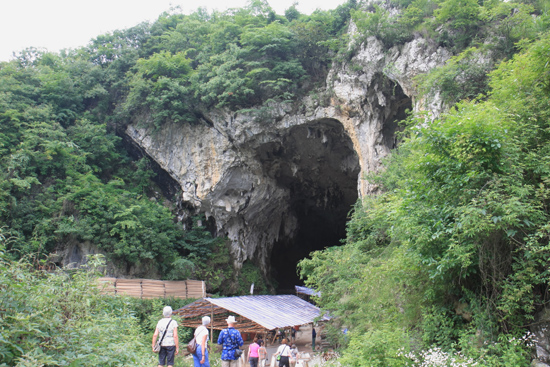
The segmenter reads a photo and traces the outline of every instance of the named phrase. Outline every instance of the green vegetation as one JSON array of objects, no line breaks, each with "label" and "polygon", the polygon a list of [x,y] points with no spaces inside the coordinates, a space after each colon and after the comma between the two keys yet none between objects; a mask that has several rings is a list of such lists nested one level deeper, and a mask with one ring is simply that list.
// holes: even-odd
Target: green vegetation
[{"label": "green vegetation", "polygon": [[[69,273],[61,272],[49,273],[33,271],[30,263],[23,260],[17,262],[6,259],[2,249],[0,261],[0,328],[1,332],[0,345],[0,366],[114,366],[127,365],[142,366],[151,365],[153,360],[147,348],[150,344],[144,336],[137,319],[133,314],[130,299],[101,296],[94,286],[94,273],[82,270]],[[91,260],[90,266],[98,265],[97,260]]]},{"label": "green vegetation", "polygon": [[539,41],[523,45],[524,50],[489,74],[490,94],[484,99],[461,102],[439,120],[430,121],[421,116],[409,118],[401,146],[388,158],[385,172],[367,178],[381,187],[381,194],[363,199],[357,206],[350,221],[345,245],[315,253],[300,264],[301,273],[309,285],[321,291],[320,305],[338,316],[332,328],[349,327],[351,332],[346,339],[336,332],[331,333],[345,346],[341,363],[348,366],[392,366],[413,365],[448,366],[452,358],[464,365],[503,366],[529,366],[532,348],[528,331],[534,317],[548,302],[549,279],[548,254],[550,236],[548,204],[549,193],[550,105],[550,36],[544,34]]},{"label": "green vegetation", "polygon": [[[56,54],[27,49],[13,61],[0,63],[0,316],[0,366],[39,366],[151,364],[148,343],[163,300],[141,301],[100,296],[92,286],[95,273],[82,270],[44,272],[36,269],[52,266],[53,253],[81,243],[102,251],[110,264],[166,279],[205,278],[210,293],[246,294],[253,282],[257,293],[268,292],[270,279],[263,279],[254,263],[246,262],[237,275],[225,238],[214,238],[204,217],[190,218],[185,224],[177,222],[169,198],[163,198],[151,161],[129,156],[121,136],[128,123],[140,123],[154,132],[165,124],[202,124],[207,111],[218,109],[256,111],[256,117],[268,124],[273,101],[297,106],[301,97],[323,84],[332,64],[350,60],[359,44],[374,35],[389,49],[420,36],[454,53],[446,65],[418,78],[418,98],[439,94],[452,111],[435,121],[413,114],[406,123],[400,147],[387,160],[384,173],[366,178],[379,186],[381,194],[358,203],[349,222],[345,245],[317,252],[299,265],[307,284],[323,292],[318,303],[337,316],[327,335],[342,348],[342,364],[352,366],[390,366],[417,365],[437,357],[449,365],[452,358],[466,366],[481,360],[485,366],[527,366],[531,348],[523,337],[535,314],[548,303],[548,205],[550,177],[549,159],[550,23],[547,1],[392,0],[366,6],[351,0],[333,10],[303,15],[293,5],[283,16],[275,14],[265,1],[255,0],[245,8],[207,14],[202,8],[189,15],[164,13],[155,22],[99,36],[85,47]],[[359,29],[350,41],[345,31],[351,18]],[[341,326],[352,330],[345,338],[340,332]],[[328,95],[314,97],[324,103]]]},{"label": "green vegetation", "polygon": [[[78,244],[86,244],[107,254],[107,260],[124,269],[141,269],[135,276],[156,276],[169,279],[192,277],[206,279],[210,292],[236,291],[233,263],[223,238],[216,239],[194,219],[188,220],[185,232],[166,202],[157,186],[151,163],[146,157],[136,161],[129,156],[120,135],[130,121],[139,122],[154,130],[166,123],[199,123],[205,111],[212,108],[257,109],[259,116],[267,116],[271,101],[290,101],[298,95],[303,94],[326,78],[332,54],[338,49],[339,36],[343,33],[355,2],[351,1],[333,11],[320,11],[308,16],[289,10],[287,17],[276,15],[265,1],[253,1],[245,8],[207,14],[202,8],[190,15],[164,13],[155,22],[99,36],[86,47],[56,54],[30,49],[22,51],[15,60],[0,64],[0,211],[0,223],[10,241],[6,251],[15,259],[30,256],[40,261],[57,251]],[[266,283],[252,264],[247,264],[241,277],[267,291]]]},{"label": "green vegetation", "polygon": [[[102,295],[96,283],[99,269],[105,265],[100,255],[90,259],[86,268],[67,271],[57,270],[52,272],[38,271],[25,258],[18,261],[9,260],[4,251],[5,239],[0,231],[0,366],[36,367],[47,366],[148,366],[156,364],[157,356],[151,352],[151,339],[157,323],[162,316],[162,308],[166,305],[171,305],[173,309],[179,308],[193,300],[169,299],[144,300],[128,297]],[[182,345],[191,338],[192,328],[179,327],[178,333]],[[181,355],[178,359],[179,366],[184,361]]]},{"label": "green vegetation", "polygon": [[367,36],[375,36],[388,48],[409,41],[418,36],[430,39],[451,50],[455,55],[469,47],[484,47],[501,57],[510,57],[519,50],[514,45],[521,39],[532,39],[542,30],[548,27],[548,5],[542,1],[510,1],[442,0],[393,0],[370,5],[367,9],[360,8],[352,11],[352,18],[358,27],[357,40],[364,41]]}]

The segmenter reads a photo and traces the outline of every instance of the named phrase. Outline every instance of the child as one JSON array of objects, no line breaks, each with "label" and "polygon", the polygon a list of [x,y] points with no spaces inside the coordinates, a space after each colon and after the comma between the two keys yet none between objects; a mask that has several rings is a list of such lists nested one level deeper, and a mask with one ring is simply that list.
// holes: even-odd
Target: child
[{"label": "child", "polygon": [[260,367],[265,367],[268,360],[268,357],[266,347],[265,349],[263,340],[259,339],[257,343],[260,345],[260,349],[259,347],[258,352],[259,357]]}]

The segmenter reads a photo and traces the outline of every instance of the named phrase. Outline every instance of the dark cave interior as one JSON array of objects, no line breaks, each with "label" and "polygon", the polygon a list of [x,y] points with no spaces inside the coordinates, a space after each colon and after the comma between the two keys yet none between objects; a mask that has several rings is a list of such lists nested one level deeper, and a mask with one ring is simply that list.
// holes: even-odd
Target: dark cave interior
[{"label": "dark cave interior", "polygon": [[[294,286],[304,284],[297,273],[297,265],[301,259],[310,257],[311,252],[334,246],[341,245],[346,235],[346,225],[350,212],[357,200],[360,168],[359,159],[350,138],[339,121],[332,119],[321,119],[306,125],[291,128],[280,145],[274,144],[263,146],[258,154],[266,173],[276,179],[277,183],[289,190],[291,211],[298,219],[298,230],[294,238],[280,241],[274,244],[270,257],[271,276],[278,284],[277,293],[295,293]],[[396,132],[400,130],[399,122],[407,117],[407,110],[412,109],[412,101],[403,91],[399,85],[393,84],[393,93],[389,96],[393,106],[390,116],[386,116],[382,133],[385,145],[393,149],[399,144]]]},{"label": "dark cave interior", "polygon": [[277,181],[278,185],[289,191],[291,212],[298,220],[298,231],[292,239],[285,239],[274,244],[271,255],[271,278],[277,281],[278,285],[277,289],[278,293],[294,293],[294,286],[303,284],[297,274],[297,263],[304,258],[308,257],[312,251],[338,245],[345,236],[345,227],[349,211],[358,199],[358,182],[360,169],[358,157],[353,148],[351,140],[337,120],[323,119],[305,126],[301,126],[290,129],[281,144],[270,143],[262,147],[258,154],[266,173]]}]

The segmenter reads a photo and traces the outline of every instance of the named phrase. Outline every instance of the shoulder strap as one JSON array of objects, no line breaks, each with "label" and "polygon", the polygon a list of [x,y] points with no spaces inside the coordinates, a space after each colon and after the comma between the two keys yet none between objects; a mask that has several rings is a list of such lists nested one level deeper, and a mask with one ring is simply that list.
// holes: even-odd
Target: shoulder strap
[{"label": "shoulder strap", "polygon": [[210,337],[209,332],[207,327],[203,325],[202,325],[196,330],[197,334],[202,333],[205,331],[206,331],[207,337]]},{"label": "shoulder strap", "polygon": [[172,320],[171,318],[167,325],[164,332],[159,344],[161,344],[165,336],[169,326]]}]

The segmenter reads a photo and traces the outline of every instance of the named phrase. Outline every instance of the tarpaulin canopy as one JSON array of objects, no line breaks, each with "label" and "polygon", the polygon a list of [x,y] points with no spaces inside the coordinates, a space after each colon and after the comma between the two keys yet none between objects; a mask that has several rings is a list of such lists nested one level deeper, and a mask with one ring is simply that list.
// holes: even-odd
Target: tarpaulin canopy
[{"label": "tarpaulin canopy", "polygon": [[295,287],[296,293],[301,294],[303,294],[311,296],[315,296],[320,297],[321,293],[318,291],[314,291],[316,290],[307,287],[301,286],[296,285]]},{"label": "tarpaulin canopy", "polygon": [[205,316],[212,316],[211,327],[220,330],[227,327],[226,319],[227,315],[235,315],[237,320],[237,328],[242,331],[257,332],[307,324],[312,322],[321,316],[321,312],[319,308],[293,295],[259,295],[255,296],[228,297],[224,298],[202,298],[173,312],[182,317],[182,325],[193,327],[200,325],[200,317]]}]

